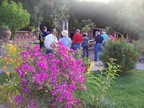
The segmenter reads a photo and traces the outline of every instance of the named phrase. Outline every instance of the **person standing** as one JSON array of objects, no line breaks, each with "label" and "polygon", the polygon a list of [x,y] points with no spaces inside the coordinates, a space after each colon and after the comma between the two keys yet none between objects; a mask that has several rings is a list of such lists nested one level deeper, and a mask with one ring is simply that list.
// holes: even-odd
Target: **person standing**
[{"label": "person standing", "polygon": [[82,48],[83,46],[83,53],[82,57],[84,58],[86,54],[87,59],[89,56],[89,43],[88,34],[84,33],[86,34],[81,35],[83,36]]},{"label": "person standing", "polygon": [[109,37],[110,41],[114,41],[115,39],[113,35],[114,34],[109,34]]},{"label": "person standing", "polygon": [[104,40],[104,44],[108,43],[109,37],[104,30],[103,32],[102,30],[102,35],[100,36],[102,36]]},{"label": "person standing", "polygon": [[73,36],[73,47],[72,47],[74,50],[79,49],[81,49],[81,44],[83,40],[83,38],[81,34],[80,35],[80,30],[78,28]]},{"label": "person standing", "polygon": [[48,36],[47,27],[45,26],[43,26],[41,33],[39,35],[40,48],[41,50],[44,46],[44,38],[47,34]]},{"label": "person standing", "polygon": [[94,61],[98,61],[98,53],[99,51],[102,52],[102,45],[104,42],[104,38],[99,34],[101,33],[97,31],[95,34],[96,36],[95,35],[95,40],[94,53]]},{"label": "person standing", "polygon": [[69,49],[70,49],[72,42],[72,41],[68,36],[68,31],[67,30],[63,30],[61,33],[62,35],[62,39],[61,37],[59,41],[65,46]]},{"label": "person standing", "polygon": [[51,29],[50,31],[50,35],[49,33],[46,37],[45,35],[44,44],[46,48],[46,54],[52,53],[52,50],[51,45],[57,43],[58,41],[56,35],[55,37],[56,31],[55,29]]}]

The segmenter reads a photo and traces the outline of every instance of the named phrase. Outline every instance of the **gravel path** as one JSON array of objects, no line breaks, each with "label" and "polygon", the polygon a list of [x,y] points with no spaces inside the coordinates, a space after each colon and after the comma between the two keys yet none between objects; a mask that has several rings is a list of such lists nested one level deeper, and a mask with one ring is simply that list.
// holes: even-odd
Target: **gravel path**
[{"label": "gravel path", "polygon": [[[99,68],[103,68],[102,64],[101,66],[102,62],[100,61],[96,62],[95,63],[95,64],[91,70],[91,71],[95,71],[101,69]],[[140,70],[144,70],[144,62],[137,62],[136,67],[135,69]],[[92,54],[90,54],[90,57],[89,57],[91,61],[94,59],[94,55]],[[99,66],[99,64],[100,64],[100,65]]]}]

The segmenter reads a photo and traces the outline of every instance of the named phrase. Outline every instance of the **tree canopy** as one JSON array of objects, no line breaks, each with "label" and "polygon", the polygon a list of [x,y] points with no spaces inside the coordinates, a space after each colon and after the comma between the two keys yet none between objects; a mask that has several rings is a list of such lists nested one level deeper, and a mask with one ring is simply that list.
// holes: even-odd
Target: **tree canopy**
[{"label": "tree canopy", "polygon": [[[21,2],[23,6],[30,14],[31,15],[30,20],[31,25],[37,28],[41,25],[46,25],[51,28],[52,27],[54,27],[58,29],[60,28],[61,21],[66,20],[64,19],[69,19],[70,26],[73,31],[74,26],[79,26],[79,22],[83,20],[91,19],[95,24],[98,27],[102,27],[109,26],[115,30],[116,31],[118,31],[122,33],[127,33],[131,35],[143,36],[144,34],[144,30],[142,29],[144,26],[143,15],[144,17],[144,0],[136,0],[138,1],[132,0],[126,0],[128,1],[122,0],[112,0],[111,2],[107,3],[97,2],[93,1],[89,2],[82,2],[78,0],[13,0],[14,1],[18,3]],[[7,1],[10,3],[12,0],[0,0],[0,4],[3,1]]]},{"label": "tree canopy", "polygon": [[22,28],[23,28],[29,25],[30,21],[30,14],[25,10],[23,8],[21,3],[16,4],[15,2],[7,3],[9,2],[3,2],[0,6],[0,26],[2,27],[4,25],[8,26],[8,27],[12,32],[14,36],[15,32]]}]

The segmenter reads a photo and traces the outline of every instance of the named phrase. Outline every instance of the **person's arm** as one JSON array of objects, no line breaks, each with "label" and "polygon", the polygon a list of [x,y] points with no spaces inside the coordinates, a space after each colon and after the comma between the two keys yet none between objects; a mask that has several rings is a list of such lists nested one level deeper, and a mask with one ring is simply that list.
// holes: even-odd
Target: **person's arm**
[{"label": "person's arm", "polygon": [[58,41],[56,36],[54,36],[54,43],[57,43]]},{"label": "person's arm", "polygon": [[95,37],[93,44],[96,44],[97,40],[97,37]]},{"label": "person's arm", "polygon": [[44,46],[46,47],[47,38],[45,36],[44,41]]},{"label": "person's arm", "polygon": [[80,43],[84,42],[83,41],[83,36],[81,34],[81,42]]},{"label": "person's arm", "polygon": [[104,38],[102,36],[102,44],[104,44]]},{"label": "person's arm", "polygon": [[89,37],[88,39],[88,45],[90,42]]},{"label": "person's arm", "polygon": [[70,41],[70,49],[72,45],[72,41],[69,37]]}]

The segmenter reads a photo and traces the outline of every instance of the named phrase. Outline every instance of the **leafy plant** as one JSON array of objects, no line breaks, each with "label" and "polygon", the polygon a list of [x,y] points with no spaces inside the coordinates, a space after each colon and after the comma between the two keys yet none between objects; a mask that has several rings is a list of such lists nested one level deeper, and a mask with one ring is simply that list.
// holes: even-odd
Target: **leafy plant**
[{"label": "leafy plant", "polygon": [[71,30],[74,31],[78,28],[79,28],[80,23],[77,18],[76,18],[73,16],[71,16],[69,20],[69,25]]},{"label": "leafy plant", "polygon": [[110,59],[110,63],[107,63],[108,65],[109,66],[102,71],[101,69],[100,73],[86,73],[85,86],[85,91],[77,91],[76,90],[75,95],[81,99],[81,103],[84,108],[90,108],[92,107],[101,108],[105,106],[113,106],[113,104],[107,100],[106,100],[105,96],[110,87],[117,75],[117,72],[120,71],[119,68],[120,66],[115,64],[113,59]]},{"label": "leafy plant", "polygon": [[93,22],[91,22],[93,21],[89,19],[87,20],[82,20],[80,24],[81,31],[84,32],[88,32],[91,28],[95,26]]},{"label": "leafy plant", "polygon": [[100,57],[102,61],[105,65],[106,66],[108,65],[105,63],[109,62],[109,58],[113,58],[116,59],[115,63],[121,66],[121,68],[122,72],[126,72],[130,70],[135,68],[136,63],[138,55],[139,55],[137,51],[135,50],[134,49],[132,44],[124,42],[126,41],[122,39],[121,39],[114,41],[110,42],[106,45],[105,46],[103,50],[103,52],[100,56]]},{"label": "leafy plant", "polygon": [[2,25],[6,25],[12,32],[14,37],[15,32],[22,28],[26,27],[29,23],[30,21],[30,14],[25,10],[23,8],[21,3],[16,4],[15,2],[7,3],[8,2],[3,2],[0,6],[0,12],[1,10],[0,15],[0,26],[3,27],[5,27]]},{"label": "leafy plant", "polygon": [[82,55],[81,57],[82,53],[82,49],[76,49],[74,57],[76,59],[82,59]]},{"label": "leafy plant", "polygon": [[4,105],[10,104],[11,107],[14,108],[16,107],[15,98],[15,96],[19,95],[20,86],[19,85],[20,78],[18,77],[17,73],[8,73],[8,71],[5,75],[6,77],[7,75],[7,77],[4,83],[0,85],[0,95],[1,99],[0,97],[0,103],[6,104]]},{"label": "leafy plant", "polygon": [[2,47],[3,50],[2,51],[3,55],[2,53],[3,57],[0,57],[0,67],[5,71],[6,71],[14,72],[14,69],[18,67],[22,61],[20,55],[19,57],[20,50],[16,45],[12,44],[3,44]]},{"label": "leafy plant", "polygon": [[144,41],[143,39],[142,39],[135,41],[134,39],[132,42],[134,45],[133,46],[136,51],[140,53],[140,55],[139,59],[143,59],[144,54],[143,56],[144,52],[144,43],[143,45]]},{"label": "leafy plant", "polygon": [[98,79],[97,77],[98,84],[98,88],[99,88],[97,97],[96,98],[96,104],[98,108],[100,108],[104,105],[102,105],[102,100],[104,100],[104,97],[106,93],[111,86],[111,84],[112,84],[114,79],[115,79],[118,74],[116,73],[121,72],[120,70],[120,66],[114,63],[115,60],[111,58],[109,63],[108,61],[107,63],[108,67],[106,68],[104,69],[106,70],[101,71],[100,77]]},{"label": "leafy plant", "polygon": [[[61,25],[62,27],[61,23],[66,21],[69,17],[69,9],[70,1],[66,0],[59,0],[61,1],[57,0],[52,0],[50,1],[54,6],[54,8],[52,9],[47,9],[50,10],[46,12],[47,14],[47,15],[46,17],[44,12],[45,19],[44,20],[50,25],[54,28],[56,28],[59,34],[61,31]],[[45,11],[45,8],[44,9]]]},{"label": "leafy plant", "polygon": [[8,25],[6,25],[3,23],[0,24],[0,26],[1,24],[0,29],[9,29]]}]

